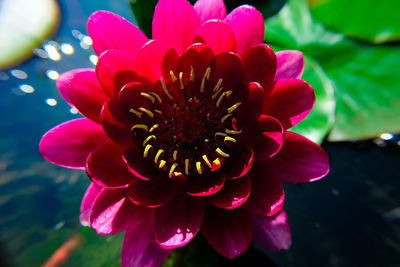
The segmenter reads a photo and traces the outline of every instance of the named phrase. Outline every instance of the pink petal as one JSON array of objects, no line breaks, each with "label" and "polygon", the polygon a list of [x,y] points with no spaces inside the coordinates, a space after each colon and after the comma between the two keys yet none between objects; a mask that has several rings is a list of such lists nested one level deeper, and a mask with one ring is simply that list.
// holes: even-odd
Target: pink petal
[{"label": "pink petal", "polygon": [[242,209],[229,210],[225,210],[208,206],[205,214],[204,219],[201,225],[201,232],[211,246],[222,255],[228,258],[232,259],[241,255],[247,250],[251,242],[252,234],[252,229],[251,218],[248,212]]},{"label": "pink petal", "polygon": [[303,73],[304,67],[304,57],[301,51],[293,50],[287,50],[283,51],[276,52],[277,62],[277,71],[275,75],[275,80],[292,78],[300,79]]},{"label": "pink petal", "polygon": [[191,43],[195,33],[200,24],[199,18],[196,12],[190,3],[185,0],[160,0],[155,8],[152,27],[153,39],[160,40],[169,44],[175,48],[179,54],[182,54]]},{"label": "pink petal", "polygon": [[270,115],[276,118],[281,122],[285,129],[291,128],[306,117],[312,109],[315,101],[315,96],[313,88],[305,81],[294,79],[282,79],[277,81],[270,94],[265,95],[263,111],[264,114]]},{"label": "pink petal", "polygon": [[160,248],[154,239],[152,217],[150,220],[144,221],[134,227],[130,227],[126,232],[124,238],[122,249],[122,253],[121,264],[122,267],[159,267],[170,254],[171,250],[165,249]]},{"label": "pink petal", "polygon": [[246,178],[233,180],[228,180],[222,189],[222,190],[211,196],[208,199],[212,204],[219,208],[226,209],[234,209],[240,206],[245,203],[249,196],[251,191],[251,181],[247,176]]},{"label": "pink petal", "polygon": [[136,178],[128,171],[128,170],[125,164],[122,159],[124,148],[119,146],[115,144],[106,144],[99,147],[95,150],[91,152],[87,160],[87,172],[92,181],[99,185],[103,187],[112,188],[118,188],[127,187],[130,182]]},{"label": "pink petal", "polygon": [[289,248],[291,244],[291,234],[286,212],[283,210],[271,217],[252,215],[253,225],[253,239],[254,243],[263,248],[272,251],[276,251]]},{"label": "pink petal", "polygon": [[236,52],[236,43],[235,36],[232,30],[228,25],[221,21],[211,20],[201,25],[196,32],[196,36],[198,36],[210,47],[211,47],[215,54],[218,54],[224,52]]},{"label": "pink petal", "polygon": [[193,177],[188,181],[186,183],[186,190],[189,195],[198,196],[208,196],[216,193],[220,190],[221,190],[224,185],[226,180],[225,176],[224,176],[220,174],[216,174],[210,173],[212,174],[205,174],[197,177]]},{"label": "pink petal", "polygon": [[75,74],[70,81],[69,92],[69,97],[73,105],[86,117],[96,122],[100,123],[100,112],[103,105],[109,98],[104,92],[101,86],[98,81],[94,70],[84,70]]},{"label": "pink petal", "polygon": [[162,248],[166,249],[184,246],[186,244],[195,236],[199,229],[203,217],[205,205],[204,199],[193,197],[186,195],[179,195],[172,201],[158,208],[157,208],[154,220],[154,224],[155,238]]},{"label": "pink petal", "polygon": [[257,9],[252,6],[246,5],[242,5],[233,10],[223,21],[231,27],[235,34],[237,47],[237,51],[240,55],[246,51],[254,45],[258,44],[262,44],[264,39],[264,20],[262,15]]},{"label": "pink petal", "polygon": [[268,164],[268,169],[277,175],[281,181],[295,183],[316,181],[326,176],[329,171],[329,159],[327,154],[320,146],[300,135],[290,132],[286,132],[285,141],[281,150],[276,156],[265,162]]},{"label": "pink petal", "polygon": [[102,234],[115,234],[128,229],[141,222],[144,218],[148,217],[152,210],[148,208],[135,205],[126,197],[126,189],[108,189],[104,188],[98,195],[95,200],[90,216],[90,224],[97,233]]},{"label": "pink petal", "polygon": [[109,97],[114,98],[118,97],[119,92],[124,85],[137,79],[136,68],[136,56],[127,53],[122,51],[112,49],[102,53],[98,60],[96,67],[96,71],[97,77],[104,90]]},{"label": "pink petal", "polygon": [[277,66],[277,60],[274,52],[272,48],[264,44],[260,44],[249,49],[242,55],[243,65],[246,71],[246,80],[249,82],[257,82],[261,84],[264,89],[270,88],[274,78]]},{"label": "pink petal", "polygon": [[72,120],[59,125],[48,131],[42,138],[40,142],[39,149],[42,157],[55,164],[65,167],[77,169],[85,169],[87,156],[100,145],[107,143],[111,141],[105,134],[101,126],[87,119],[75,119],[77,120]]},{"label": "pink petal", "polygon": [[62,96],[66,101],[68,103],[72,105],[71,101],[69,97],[69,85],[70,81],[75,74],[84,71],[89,71],[92,69],[74,69],[60,75],[60,76],[57,80],[56,85],[59,90],[59,91]]},{"label": "pink petal", "polygon": [[80,221],[81,225],[85,226],[89,226],[89,220],[90,212],[91,212],[94,201],[100,191],[103,188],[94,183],[91,183],[87,189],[81,203],[80,210],[81,214],[80,215]]},{"label": "pink petal", "polygon": [[248,175],[252,178],[252,188],[250,196],[248,200],[245,204],[246,209],[251,213],[260,215],[265,216],[271,216],[277,213],[282,207],[284,203],[284,191],[281,183],[278,178],[271,174],[267,170],[264,166],[264,161],[255,165],[252,170]]},{"label": "pink petal", "polygon": [[[176,54],[176,51],[167,44],[167,43],[155,40],[149,42],[142,48],[137,57],[137,67],[138,75],[144,77],[153,82],[159,80],[163,75],[163,70],[168,64],[165,63],[164,59],[167,58],[166,55],[170,56],[171,52]],[[172,69],[176,66],[171,66],[170,69]]]},{"label": "pink petal", "polygon": [[97,11],[91,15],[88,21],[87,29],[89,34],[93,41],[93,47],[97,55],[99,55],[103,52],[110,49],[117,49],[129,53],[135,57],[139,50],[149,39],[135,26],[125,19],[113,13],[106,11]]},{"label": "pink petal", "polygon": [[219,19],[221,20],[225,18],[227,13],[225,5],[223,0],[196,0],[198,1],[194,4],[194,8],[199,17],[200,21],[200,23],[203,23],[211,19]]}]

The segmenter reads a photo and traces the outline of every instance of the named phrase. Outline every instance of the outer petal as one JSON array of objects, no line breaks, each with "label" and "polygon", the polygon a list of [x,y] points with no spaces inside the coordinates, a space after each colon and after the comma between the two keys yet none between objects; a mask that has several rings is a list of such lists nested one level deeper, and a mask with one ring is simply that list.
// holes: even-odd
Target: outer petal
[{"label": "outer petal", "polygon": [[91,15],[88,21],[87,29],[90,36],[93,40],[93,47],[97,55],[99,55],[106,50],[113,49],[121,50],[135,56],[139,50],[149,39],[135,26],[125,19],[113,13],[106,11],[97,11]]},{"label": "outer petal", "polygon": [[125,189],[103,189],[96,198],[90,215],[90,224],[97,233],[102,234],[115,234],[128,229],[139,223],[153,211],[148,208],[135,205],[127,198]]},{"label": "outer petal", "polygon": [[90,69],[74,69],[60,75],[60,76],[57,80],[56,85],[59,90],[59,91],[62,96],[66,101],[67,102],[72,105],[71,101],[69,97],[69,83],[72,78],[75,74],[80,72],[85,71],[92,70]]},{"label": "outer petal", "polygon": [[95,199],[102,188],[94,183],[91,183],[87,189],[81,203],[80,212],[81,212],[80,217],[80,223],[84,226],[89,226],[89,216]]},{"label": "outer petal", "polygon": [[114,98],[118,97],[119,92],[123,86],[129,82],[133,81],[137,79],[136,68],[136,57],[128,53],[113,49],[102,53],[100,57],[96,66],[96,71],[97,77],[104,90],[109,97]]},{"label": "outer petal", "polygon": [[101,126],[87,119],[77,119],[66,122],[55,127],[46,133],[42,138],[40,142],[39,149],[42,157],[55,164],[65,167],[77,169],[85,169],[86,163],[86,159],[90,152],[97,148],[100,145],[107,143],[111,141],[105,134]]},{"label": "outer petal", "polygon": [[270,88],[275,75],[276,70],[277,66],[277,60],[274,52],[272,48],[264,44],[260,44],[249,49],[242,55],[243,65],[246,71],[246,80],[249,82],[257,82],[261,84],[264,89]]},{"label": "outer petal", "polygon": [[89,177],[97,184],[103,187],[114,188],[118,188],[127,187],[130,182],[136,178],[128,170],[125,164],[122,159],[123,152],[124,148],[114,144],[106,144],[99,147],[90,154],[87,160],[87,172]]},{"label": "outer petal", "polygon": [[184,246],[186,244],[194,237],[199,229],[203,217],[205,205],[204,199],[193,197],[186,195],[175,196],[175,199],[167,204],[160,207],[156,210],[154,221],[155,238],[162,248],[172,248]]},{"label": "outer petal", "polygon": [[251,181],[247,176],[246,178],[234,180],[228,180],[227,182],[221,190],[208,198],[210,202],[214,205],[219,208],[226,209],[234,209],[240,206],[245,203],[249,196],[251,191]]},{"label": "outer petal", "polygon": [[200,23],[203,23],[211,19],[221,19],[221,20],[225,18],[227,13],[225,5],[223,0],[199,0],[194,4],[194,8],[200,19]]},{"label": "outer petal", "polygon": [[277,81],[270,94],[265,94],[263,112],[265,114],[270,115],[276,118],[281,122],[285,129],[287,129],[297,124],[307,116],[312,109],[315,101],[315,96],[313,88],[305,81],[294,79],[282,79]]},{"label": "outer petal", "polygon": [[212,247],[218,252],[224,256],[231,259],[239,256],[247,250],[251,242],[252,234],[252,229],[251,218],[248,212],[242,209],[228,210],[224,210],[208,206],[201,227],[201,231],[203,235]]},{"label": "outer petal", "polygon": [[329,171],[329,159],[325,151],[320,146],[300,135],[290,132],[286,132],[285,141],[283,146],[279,153],[274,157],[265,162],[268,166],[268,170],[269,170],[277,175],[281,181],[297,183],[302,182],[310,182],[318,180],[326,176]]},{"label": "outer petal", "polygon": [[[197,31],[195,35],[199,37],[210,47],[211,47],[215,54],[218,54],[224,52],[236,52],[236,42],[234,33],[230,27],[226,23],[219,21],[215,20],[211,20],[201,25]],[[195,41],[197,40],[195,36]]]},{"label": "outer petal", "polygon": [[155,8],[152,27],[153,39],[163,41],[168,43],[176,49],[179,54],[182,54],[185,49],[190,45],[196,31],[200,24],[199,18],[196,12],[190,3],[185,0],[160,0]]},{"label": "outer petal", "polygon": [[254,243],[263,248],[268,250],[277,251],[283,249],[288,249],[291,244],[291,234],[286,212],[283,210],[271,217],[252,215],[253,227],[253,239]]},{"label": "outer petal", "polygon": [[188,181],[187,180],[186,187],[187,192],[189,195],[198,196],[208,196],[216,193],[224,186],[226,179],[224,175],[218,174],[216,175],[212,173],[208,175],[203,175],[198,177],[194,177]]},{"label": "outer petal", "polygon": [[301,51],[294,50],[287,50],[283,51],[276,52],[277,62],[277,71],[275,75],[275,80],[291,78],[300,79],[303,73],[304,67],[304,57]]},{"label": "outer petal", "polygon": [[168,256],[172,250],[164,249],[160,248],[154,240],[153,233],[153,227],[152,218],[134,227],[130,227],[126,232],[124,238],[122,250],[122,256],[121,263],[122,267],[157,267],[161,265]]},{"label": "outer petal", "polygon": [[265,216],[271,216],[277,213],[282,207],[284,203],[284,191],[281,183],[278,178],[273,175],[267,171],[262,162],[253,167],[252,171],[249,175],[252,179],[252,189],[251,194],[248,200],[245,204],[246,209],[251,213],[260,215]]},{"label": "outer petal", "polygon": [[242,5],[233,10],[225,19],[224,22],[230,26],[234,32],[236,37],[237,51],[240,54],[244,53],[247,50],[254,45],[263,43],[264,37],[264,20],[262,14],[255,8],[251,6],[247,5]]},{"label": "outer petal", "polygon": [[100,123],[100,112],[103,105],[109,98],[105,93],[102,88],[98,81],[94,70],[84,70],[75,74],[70,81],[69,92],[69,97],[73,105],[86,117],[96,122]]}]

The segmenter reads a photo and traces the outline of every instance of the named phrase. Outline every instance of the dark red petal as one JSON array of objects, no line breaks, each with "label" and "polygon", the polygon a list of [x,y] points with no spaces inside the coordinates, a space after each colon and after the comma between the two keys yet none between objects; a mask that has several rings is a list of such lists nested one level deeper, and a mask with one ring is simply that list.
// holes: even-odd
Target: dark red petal
[{"label": "dark red petal", "polygon": [[194,8],[200,19],[200,22],[203,23],[211,19],[219,19],[221,20],[225,18],[227,13],[225,5],[223,0],[197,0],[195,4],[194,3]]},{"label": "dark red petal", "polygon": [[69,94],[68,94],[72,104],[86,117],[98,123],[102,122],[101,121],[100,116],[100,112],[103,105],[109,98],[105,93],[97,79],[96,75],[94,70],[85,70],[75,74],[70,81]]},{"label": "dark red petal", "polygon": [[286,132],[285,139],[283,146],[279,153],[271,159],[265,161],[269,168],[281,181],[297,183],[304,182],[310,182],[318,180],[326,176],[329,171],[329,159],[325,151],[320,146],[300,135],[290,132]]},{"label": "dark red petal", "polygon": [[282,79],[277,81],[270,94],[265,94],[263,113],[275,117],[281,122],[285,129],[291,128],[306,117],[312,109],[315,101],[315,96],[313,88],[305,81],[294,79]]},{"label": "dark red petal", "polygon": [[143,152],[137,147],[127,149],[124,153],[124,160],[127,165],[130,172],[140,179],[147,180],[156,179],[166,177],[166,173],[162,171],[158,170],[157,166],[151,159],[143,157]]},{"label": "dark red petal", "polygon": [[193,197],[184,194],[182,195],[176,196],[174,200],[158,208],[157,208],[154,220],[154,224],[155,238],[162,248],[172,248],[184,246],[186,244],[195,236],[199,229],[203,217],[205,205],[205,200],[201,198]]},{"label": "dark red petal", "polygon": [[248,95],[249,93],[248,99],[241,107],[239,112],[238,113],[238,117],[239,124],[244,125],[251,123],[253,123],[261,114],[263,108],[264,100],[263,101],[264,94],[264,90],[262,86],[258,83],[254,82],[250,82],[248,88]]},{"label": "dark red petal", "polygon": [[210,202],[214,205],[219,208],[226,209],[234,209],[240,206],[247,201],[251,191],[251,183],[250,178],[246,177],[242,179],[232,180],[228,180],[220,191],[213,195],[208,198]]},{"label": "dark red petal", "polygon": [[96,67],[96,71],[97,77],[104,90],[109,97],[113,98],[117,98],[122,87],[129,82],[137,80],[136,67],[136,57],[129,54],[125,52],[113,49],[102,53],[98,60]]},{"label": "dark red petal", "polygon": [[108,189],[104,188],[98,195],[95,200],[90,217],[90,224],[97,233],[102,234],[116,234],[132,227],[139,222],[153,211],[148,208],[135,205],[126,197],[126,189]]},{"label": "dark red petal", "polygon": [[221,21],[215,20],[210,20],[199,27],[195,35],[201,37],[208,46],[212,49],[215,54],[218,54],[224,52],[236,52],[236,43],[235,36],[232,30],[228,25]]},{"label": "dark red petal", "polygon": [[224,170],[227,178],[230,179],[237,179],[242,177],[247,174],[250,170],[253,164],[254,156],[254,154],[251,148],[244,146],[237,145],[232,152],[232,156],[231,159],[225,161],[224,164]]},{"label": "dark red petal", "polygon": [[189,195],[198,196],[208,196],[214,194],[220,190],[224,185],[226,180],[224,175],[220,174],[216,174],[210,173],[211,174],[206,174],[199,176],[195,176],[188,180],[186,184],[186,190]]},{"label": "dark red petal", "polygon": [[39,147],[40,153],[44,158],[53,163],[65,167],[79,169],[85,169],[87,156],[100,145],[111,142],[111,141],[105,134],[101,126],[87,119],[75,119],[77,120],[72,120],[59,125],[48,131],[41,139]]},{"label": "dark red petal", "polygon": [[149,39],[134,25],[125,19],[113,13],[106,11],[97,11],[90,16],[87,27],[88,29],[88,33],[93,40],[93,47],[97,55],[99,55],[103,52],[110,49],[117,49],[131,54],[135,56],[139,50]]},{"label": "dark red petal", "polygon": [[278,153],[282,146],[284,141],[284,130],[282,126],[279,121],[274,118],[270,116],[265,115],[261,115],[253,126],[253,135],[247,138],[252,139],[252,142],[256,160],[260,161],[272,157]]},{"label": "dark red petal", "polygon": [[274,52],[272,48],[265,44],[262,44],[255,46],[245,52],[242,56],[243,65],[246,72],[246,82],[256,82],[260,83],[263,88],[270,88],[274,78],[277,66],[277,60]]},{"label": "dark red petal", "polygon": [[248,174],[251,178],[252,184],[252,188],[250,196],[246,203],[244,205],[245,207],[250,213],[260,215],[267,216],[271,216],[277,213],[282,207],[284,203],[284,191],[281,182],[272,174],[268,172],[263,163],[259,163],[252,167],[252,171]]},{"label": "dark red petal", "polygon": [[253,242],[259,246],[265,249],[273,251],[277,251],[283,249],[288,249],[291,244],[291,234],[289,225],[286,213],[283,209],[280,212],[271,217],[254,215],[252,216],[253,224]]},{"label": "dark red petal", "polygon": [[106,144],[99,147],[90,154],[87,160],[87,172],[92,181],[99,185],[103,187],[112,188],[118,188],[127,187],[132,180],[136,179],[128,170],[125,164],[122,159],[124,148],[115,144]]},{"label": "dark red petal", "polygon": [[233,210],[220,209],[208,205],[201,227],[201,232],[211,246],[219,253],[228,258],[232,259],[241,255],[247,250],[251,242],[252,236],[252,226],[250,214],[241,208]]},{"label": "dark red petal", "polygon": [[231,27],[235,34],[237,46],[237,52],[241,54],[246,51],[254,45],[263,43],[264,37],[264,20],[262,14],[257,9],[252,6],[247,5],[243,5],[234,9],[223,21]]},{"label": "dark red petal", "polygon": [[159,179],[155,181],[153,180],[147,181],[135,178],[135,180],[131,182],[128,188],[127,192],[129,197],[133,203],[150,207],[157,207],[163,205],[171,200],[175,195],[177,191],[177,185],[174,181],[166,179]]},{"label": "dark red petal", "polygon": [[90,212],[91,212],[94,201],[100,191],[103,188],[94,183],[91,183],[87,189],[81,203],[80,210],[80,217],[79,217],[81,225],[85,226],[89,226],[89,220]]},{"label": "dark red petal", "polygon": [[156,6],[153,18],[152,29],[153,39],[162,41],[167,43],[176,49],[179,54],[182,54],[190,44],[197,29],[200,25],[200,21],[198,16],[192,5],[187,0],[160,0]]}]

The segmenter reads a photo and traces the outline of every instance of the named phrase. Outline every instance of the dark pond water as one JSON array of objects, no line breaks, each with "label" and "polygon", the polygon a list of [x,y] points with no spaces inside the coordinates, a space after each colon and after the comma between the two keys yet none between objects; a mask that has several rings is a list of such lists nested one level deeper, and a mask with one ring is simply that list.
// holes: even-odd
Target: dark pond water
[{"label": "dark pond water", "polygon": [[[49,44],[54,45],[70,44],[75,50],[71,56],[60,52],[61,60],[55,61],[37,56],[14,69],[27,73],[27,78],[21,79],[13,75],[13,69],[1,72],[0,93],[0,266],[41,266],[64,242],[79,235],[82,241],[80,246],[67,259],[65,266],[118,266],[122,236],[104,237],[95,235],[91,230],[81,228],[78,221],[80,201],[89,182],[84,172],[65,169],[52,165],[41,158],[38,152],[38,144],[41,137],[47,130],[60,123],[79,116],[58,95],[53,78],[67,70],[80,67],[94,67],[95,56],[89,44],[85,44],[85,27],[87,18],[94,10],[107,9],[132,19],[127,3],[123,1],[93,1],[61,0],[63,18],[59,31]],[[188,247],[176,251],[166,265],[171,266],[226,266],[231,265],[276,266],[400,266],[400,140],[398,136],[388,136],[387,140],[379,139],[349,143],[327,143],[323,145],[331,159],[331,172],[326,179],[314,183],[301,185],[286,185],[287,196],[286,206],[292,230],[293,244],[289,251],[277,253],[263,252],[253,247],[241,257],[231,262],[220,257],[199,237]]]}]

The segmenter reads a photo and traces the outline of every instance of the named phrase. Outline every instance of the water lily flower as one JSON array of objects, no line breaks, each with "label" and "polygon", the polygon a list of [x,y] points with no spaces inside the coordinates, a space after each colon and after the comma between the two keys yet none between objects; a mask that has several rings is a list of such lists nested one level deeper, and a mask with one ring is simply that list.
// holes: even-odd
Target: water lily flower
[{"label": "water lily flower", "polygon": [[325,176],[329,169],[328,157],[321,147],[302,136],[287,130],[306,117],[313,107],[315,98],[313,88],[300,78],[303,70],[303,55],[297,51],[274,52],[272,48],[264,43],[264,22],[262,14],[250,5],[241,5],[228,14],[222,0],[200,0],[193,6],[185,0],[160,0],[155,9],[152,30],[153,39],[149,40],[137,27],[118,15],[105,11],[95,12],[88,21],[88,31],[99,59],[95,69],[77,69],[63,74],[57,82],[61,95],[85,117],[69,121],[55,127],[44,135],[40,144],[40,151],[43,157],[54,163],[65,167],[85,170],[92,181],[82,201],[80,218],[83,225],[90,225],[99,234],[114,234],[125,231],[122,253],[122,266],[158,266],[163,262],[173,248],[185,246],[199,231],[213,248],[225,257],[234,258],[245,252],[252,241],[264,248],[272,250],[288,249],[291,239],[287,216],[283,210],[284,198],[283,182],[301,183],[315,181]]}]

